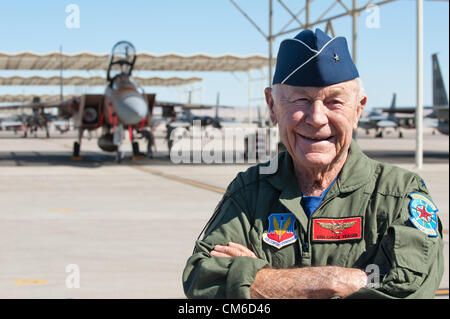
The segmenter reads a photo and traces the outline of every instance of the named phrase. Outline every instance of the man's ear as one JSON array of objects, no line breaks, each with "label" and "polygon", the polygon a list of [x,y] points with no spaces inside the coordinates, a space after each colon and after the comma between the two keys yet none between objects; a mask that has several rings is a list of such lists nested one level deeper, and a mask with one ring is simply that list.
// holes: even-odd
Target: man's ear
[{"label": "man's ear", "polygon": [[359,120],[361,116],[363,110],[367,103],[367,97],[365,94],[363,97],[358,100],[358,104],[356,110],[356,116],[353,128],[355,130],[357,129]]},{"label": "man's ear", "polygon": [[268,87],[264,89],[264,91],[266,102],[269,108],[271,121],[274,125],[277,124],[277,120],[274,111],[274,98],[272,94],[272,88]]}]

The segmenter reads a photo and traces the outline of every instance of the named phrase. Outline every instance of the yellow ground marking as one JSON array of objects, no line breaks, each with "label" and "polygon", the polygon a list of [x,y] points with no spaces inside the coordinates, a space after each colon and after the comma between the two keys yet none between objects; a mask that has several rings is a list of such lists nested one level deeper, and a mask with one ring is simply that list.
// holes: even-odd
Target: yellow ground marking
[{"label": "yellow ground marking", "polygon": [[442,296],[449,295],[449,289],[439,289],[438,291],[437,289],[436,296]]},{"label": "yellow ground marking", "polygon": [[38,285],[47,284],[48,282],[47,280],[37,279],[19,279],[21,280],[17,280],[13,281],[14,284],[21,285]]},{"label": "yellow ground marking", "polygon": [[157,176],[176,181],[204,189],[218,193],[222,194],[226,193],[224,189],[213,186],[192,180],[175,176],[163,173],[159,171],[140,166],[136,165],[131,166],[131,167]]},{"label": "yellow ground marking", "polygon": [[76,161],[82,161],[83,158],[80,156],[73,156],[72,155],[71,160]]}]

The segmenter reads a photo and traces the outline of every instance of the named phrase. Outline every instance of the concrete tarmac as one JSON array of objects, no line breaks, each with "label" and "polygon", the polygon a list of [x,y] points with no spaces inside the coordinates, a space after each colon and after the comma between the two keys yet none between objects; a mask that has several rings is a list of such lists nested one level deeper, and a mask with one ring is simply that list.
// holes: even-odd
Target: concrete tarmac
[{"label": "concrete tarmac", "polygon": [[[123,149],[128,151],[122,164],[116,164],[113,155],[101,152],[97,147],[95,138],[83,141],[82,148],[83,161],[70,161],[73,136],[60,136],[56,132],[53,138],[16,138],[11,132],[0,132],[0,298],[184,298],[181,277],[185,262],[192,252],[195,240],[221,198],[224,190],[237,173],[248,168],[249,164],[221,165],[184,164],[175,165],[168,159],[165,141],[161,138],[156,139],[158,152],[155,159],[131,160],[131,146],[127,141]],[[441,285],[443,298],[448,298],[449,279],[448,275],[449,181],[449,137],[426,131],[424,147],[425,151],[424,168],[419,173],[425,180],[439,209],[444,228],[446,270]],[[361,148],[374,158],[414,170],[414,131],[406,131],[403,140],[391,134],[380,140],[360,133],[358,140]],[[78,273],[80,281],[74,280]],[[143,141],[140,148],[145,149]]]}]

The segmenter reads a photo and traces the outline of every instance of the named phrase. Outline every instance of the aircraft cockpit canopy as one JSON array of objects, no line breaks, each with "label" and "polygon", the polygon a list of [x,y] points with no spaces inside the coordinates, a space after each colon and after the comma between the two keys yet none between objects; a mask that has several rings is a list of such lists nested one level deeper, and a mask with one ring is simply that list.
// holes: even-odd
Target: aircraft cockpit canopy
[{"label": "aircraft cockpit canopy", "polygon": [[126,41],[120,41],[114,45],[110,57],[110,63],[108,68],[108,72],[107,76],[108,80],[112,80],[116,75],[123,73],[130,76],[136,59],[136,51],[134,47],[130,42]]},{"label": "aircraft cockpit canopy", "polygon": [[138,86],[135,80],[130,76],[125,75],[127,74],[122,73],[115,76],[112,81],[112,87],[115,89],[138,89]]}]

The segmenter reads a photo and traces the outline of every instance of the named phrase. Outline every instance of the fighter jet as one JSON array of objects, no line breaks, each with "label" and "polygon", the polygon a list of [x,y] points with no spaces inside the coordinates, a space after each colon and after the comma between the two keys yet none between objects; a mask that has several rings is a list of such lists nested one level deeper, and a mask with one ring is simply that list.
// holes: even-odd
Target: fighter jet
[{"label": "fighter jet", "polygon": [[[358,124],[359,127],[366,129],[366,133],[373,129],[377,130],[376,137],[382,137],[384,129],[389,128],[393,128],[399,131],[399,137],[403,136],[401,128],[415,128],[415,117],[411,114],[415,114],[416,110],[416,106],[402,107],[396,107],[396,94],[394,94],[390,108],[376,108],[366,117],[361,118]],[[428,119],[437,119],[437,121],[427,121],[427,124],[435,128],[440,132],[448,135],[449,111],[449,106],[446,92],[438,60],[437,54],[432,54],[433,94],[433,106],[424,106],[424,109],[433,111],[425,117]],[[405,114],[406,116],[400,117],[395,114]]]},{"label": "fighter jet", "polygon": [[[15,115],[2,120],[2,129],[7,130],[12,130],[16,133],[19,131],[23,131],[24,133],[23,137],[26,138],[30,134],[34,133],[34,136],[37,137],[37,131],[41,129],[45,130],[47,138],[50,137],[48,127],[49,122],[53,121],[57,117],[54,115],[49,113],[45,113],[43,109],[35,106],[31,108],[32,110],[32,114],[26,114],[24,113]],[[32,103],[35,105],[39,104],[40,100],[39,97],[34,97]],[[9,107],[5,108],[0,108],[0,110],[5,109],[9,109]]]},{"label": "fighter jet", "polygon": [[133,157],[145,156],[139,150],[139,145],[136,140],[136,133],[147,140],[147,157],[153,157],[152,147],[154,140],[151,128],[153,107],[158,106],[163,107],[163,114],[173,113],[174,108],[179,106],[185,109],[209,109],[214,106],[195,104],[188,104],[168,102],[155,102],[155,94],[146,94],[142,88],[138,86],[131,74],[136,61],[136,51],[133,45],[127,41],[120,41],[114,45],[111,53],[107,70],[107,79],[108,83],[104,94],[86,94],[62,101],[48,102],[44,103],[36,102],[27,105],[11,106],[4,107],[3,109],[31,108],[33,109],[58,108],[58,116],[63,119],[73,118],[74,126],[78,131],[78,138],[73,144],[72,160],[81,160],[80,153],[82,140],[84,132],[101,129],[101,134],[97,144],[103,151],[116,153],[116,161],[121,162],[124,153],[121,148],[126,129],[132,144]]},{"label": "fighter jet", "polygon": [[24,129],[23,122],[20,116],[21,115],[13,115],[15,116],[3,117],[5,118],[0,118],[0,130],[8,131],[9,130],[14,131],[15,135],[18,131],[20,131]]},{"label": "fighter jet", "polygon": [[[399,138],[404,137],[401,128],[404,127],[413,128],[412,118],[403,118],[396,117],[394,113],[389,112],[386,116],[385,111],[375,108],[369,113],[367,117],[362,117],[359,121],[358,126],[366,130],[366,134],[369,134],[372,129],[376,129],[376,137],[383,137],[383,133],[384,129],[388,128],[392,128],[399,132]],[[396,110],[396,93],[394,92],[391,104],[389,110]]]}]

